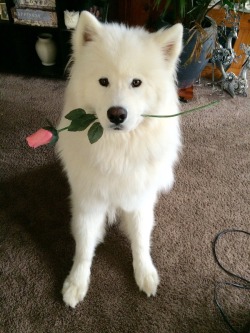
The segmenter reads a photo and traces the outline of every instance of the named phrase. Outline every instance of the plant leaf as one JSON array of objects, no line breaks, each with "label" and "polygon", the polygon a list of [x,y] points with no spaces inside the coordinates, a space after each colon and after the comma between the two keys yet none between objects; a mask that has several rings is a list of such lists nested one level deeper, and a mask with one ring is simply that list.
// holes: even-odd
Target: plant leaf
[{"label": "plant leaf", "polygon": [[80,117],[82,118],[75,119],[74,118],[68,128],[68,131],[82,131],[84,130],[92,123],[97,119],[95,115],[93,114],[85,114]]},{"label": "plant leaf", "polygon": [[95,143],[96,142],[102,137],[103,133],[103,128],[99,122],[95,122],[90,128],[88,132],[88,137],[91,144]]},{"label": "plant leaf", "polygon": [[76,108],[78,109],[75,109],[68,113],[65,117],[66,119],[71,120],[78,119],[82,117],[82,116],[86,114],[85,110],[84,110],[80,108]]}]

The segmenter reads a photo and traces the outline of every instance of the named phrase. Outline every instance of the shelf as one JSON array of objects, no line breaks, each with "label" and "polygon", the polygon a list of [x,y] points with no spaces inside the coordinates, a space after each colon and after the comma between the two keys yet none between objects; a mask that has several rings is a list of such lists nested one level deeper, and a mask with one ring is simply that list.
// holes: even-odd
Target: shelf
[{"label": "shelf", "polygon": [[[69,59],[71,51],[70,41],[72,32],[64,28],[33,26],[10,23],[5,24],[0,23],[0,37],[1,41],[0,64],[0,71],[5,72],[11,72],[26,75],[61,78],[65,77],[64,71]],[[35,46],[39,33],[48,33],[52,34],[54,40],[57,48],[56,66],[43,66],[36,52]]]},{"label": "shelf", "polygon": [[[55,10],[57,15],[58,26],[41,26],[22,24],[14,21],[11,15],[12,13],[11,9],[14,5],[13,0],[5,0],[10,20],[0,20],[0,38],[1,42],[0,63],[0,72],[4,72],[15,73],[25,75],[31,75],[52,78],[66,78],[65,69],[71,54],[71,45],[70,43],[72,30],[67,29],[64,24],[63,12],[64,10],[73,6],[78,6],[83,2],[79,0],[56,0],[56,6]],[[42,33],[48,33],[52,34],[54,40],[57,48],[56,64],[53,66],[43,66],[36,52],[35,47],[38,37]]]}]

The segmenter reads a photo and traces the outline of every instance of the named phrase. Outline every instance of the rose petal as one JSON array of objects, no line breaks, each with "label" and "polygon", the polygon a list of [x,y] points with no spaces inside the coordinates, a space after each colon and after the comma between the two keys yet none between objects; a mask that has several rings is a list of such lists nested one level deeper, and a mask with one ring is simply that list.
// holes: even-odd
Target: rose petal
[{"label": "rose petal", "polygon": [[42,145],[46,145],[46,144],[50,143],[53,137],[53,133],[51,131],[41,128],[43,129],[40,129],[36,132],[26,138],[26,140],[29,146],[33,148],[36,148]]}]

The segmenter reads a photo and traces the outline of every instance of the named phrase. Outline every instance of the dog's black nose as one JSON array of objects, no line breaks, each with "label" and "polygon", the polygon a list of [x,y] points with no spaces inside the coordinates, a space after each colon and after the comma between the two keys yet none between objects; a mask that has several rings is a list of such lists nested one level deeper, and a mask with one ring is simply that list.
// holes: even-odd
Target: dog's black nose
[{"label": "dog's black nose", "polygon": [[107,114],[108,117],[111,122],[117,125],[118,125],[124,122],[127,117],[127,110],[122,107],[112,107],[108,109]]}]

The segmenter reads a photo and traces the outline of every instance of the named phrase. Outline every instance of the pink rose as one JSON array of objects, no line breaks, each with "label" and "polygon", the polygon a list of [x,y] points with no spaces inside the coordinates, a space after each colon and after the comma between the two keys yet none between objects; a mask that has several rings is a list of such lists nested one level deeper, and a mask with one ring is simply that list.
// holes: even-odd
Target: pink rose
[{"label": "pink rose", "polygon": [[26,138],[26,140],[29,146],[33,148],[36,148],[40,146],[45,145],[52,142],[54,138],[53,138],[54,136],[52,131],[47,129],[48,128],[41,128],[36,132]]},{"label": "pink rose", "polygon": [[40,146],[48,144],[50,146],[54,145],[58,141],[59,137],[59,133],[66,130],[74,132],[78,131],[82,131],[91,125],[91,126],[88,132],[88,137],[91,144],[99,140],[103,134],[103,129],[100,123],[96,122],[97,118],[94,114],[87,114],[83,109],[79,108],[73,110],[66,115],[65,118],[71,121],[70,125],[61,129],[57,129],[51,124],[49,120],[46,120],[50,126],[43,127],[36,132],[26,138],[28,145],[32,148],[36,148]]}]

